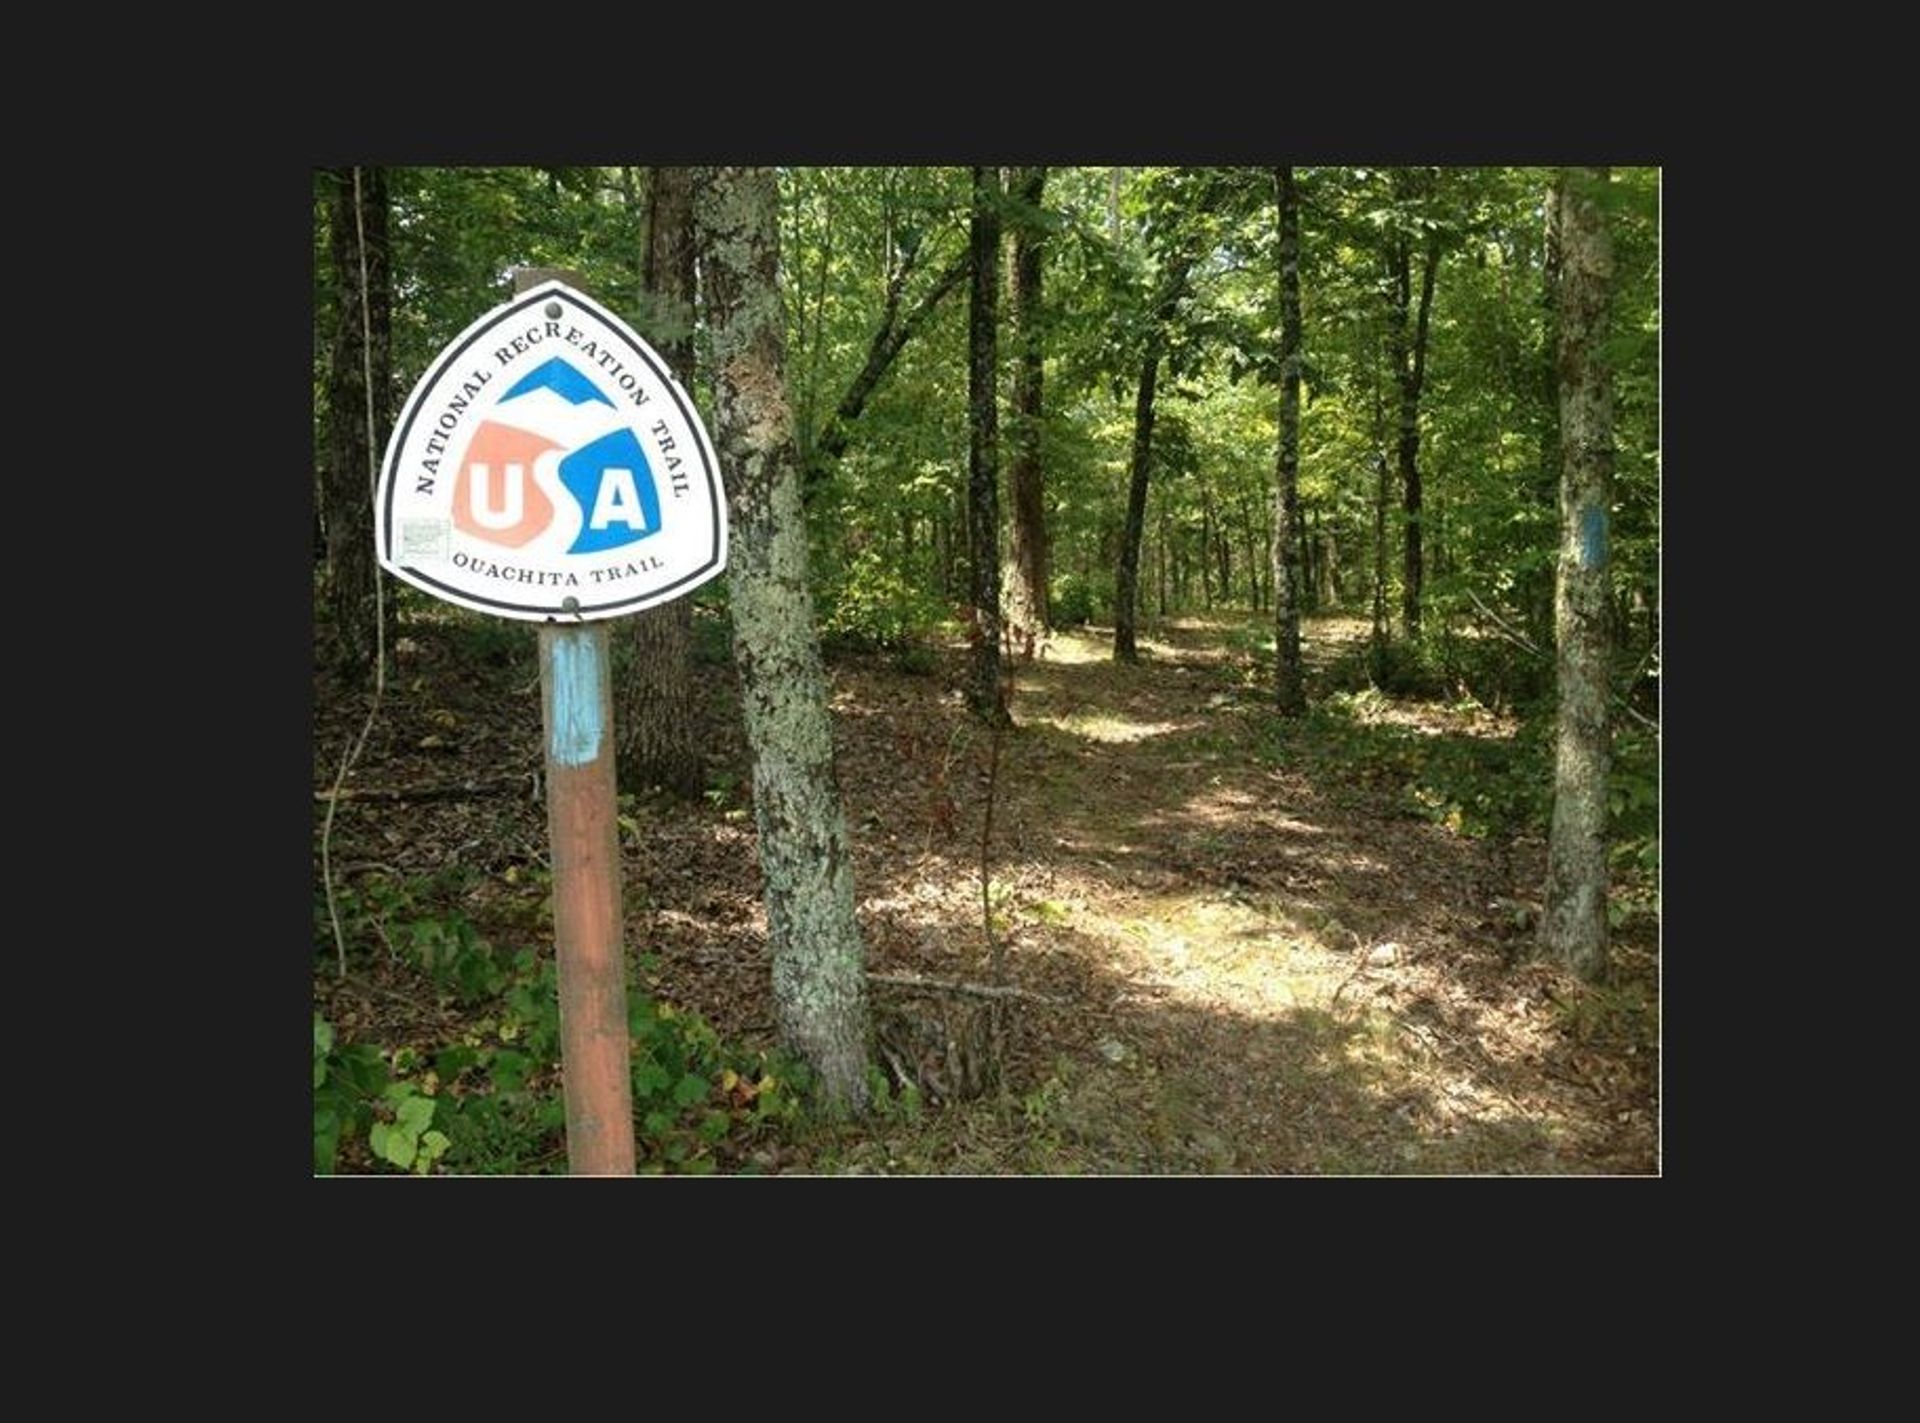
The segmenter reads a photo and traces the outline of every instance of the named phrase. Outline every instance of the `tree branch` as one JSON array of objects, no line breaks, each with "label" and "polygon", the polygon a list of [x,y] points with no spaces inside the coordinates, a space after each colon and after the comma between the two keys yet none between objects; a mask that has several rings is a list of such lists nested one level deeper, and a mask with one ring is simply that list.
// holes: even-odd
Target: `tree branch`
[{"label": "tree branch", "polygon": [[941,301],[966,277],[970,269],[970,251],[963,249],[943,270],[897,324],[898,306],[909,264],[904,264],[889,287],[885,316],[872,341],[865,364],[846,391],[809,454],[806,479],[809,486],[826,477],[831,464],[850,444],[851,426],[905,344],[921,328]]},{"label": "tree branch", "polygon": [[[1467,588],[1468,595],[1475,605],[1507,640],[1533,656],[1545,658],[1549,655],[1515,629],[1484,603],[1472,588]],[[1630,716],[1657,734],[1660,729],[1659,724],[1631,705],[1622,694],[1614,693],[1612,697],[1613,703]],[[1644,666],[1646,659],[1640,664]]]}]

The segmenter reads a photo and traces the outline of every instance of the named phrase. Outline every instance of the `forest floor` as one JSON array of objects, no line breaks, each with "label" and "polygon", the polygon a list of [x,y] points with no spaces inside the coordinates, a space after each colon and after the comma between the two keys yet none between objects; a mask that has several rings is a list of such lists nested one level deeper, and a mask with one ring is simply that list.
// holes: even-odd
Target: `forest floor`
[{"label": "forest floor", "polygon": [[[966,1101],[939,1101],[943,1065],[929,1063],[923,1102],[841,1126],[805,1121],[768,1129],[717,1168],[772,1173],[1650,1173],[1658,1170],[1658,914],[1649,886],[1617,893],[1613,975],[1590,986],[1529,957],[1546,849],[1536,834],[1473,833],[1410,797],[1407,769],[1424,746],[1474,749],[1512,737],[1514,725],[1476,705],[1346,695],[1327,713],[1327,670],[1366,639],[1364,620],[1308,619],[1303,633],[1316,714],[1289,724],[1272,713],[1261,621],[1244,614],[1169,619],[1142,637],[1139,665],[1114,665],[1105,629],[1062,633],[1019,671],[997,779],[988,891],[1011,985],[1000,1088]],[[529,775],[540,766],[538,689],[526,630],[425,617],[406,625],[388,695],[350,785],[362,791],[475,782],[475,794],[443,799],[341,801],[331,850],[336,882],[368,904],[369,882],[439,886],[493,943],[549,949],[544,920],[545,813]],[[991,744],[961,702],[967,655],[957,644],[919,675],[882,656],[829,659],[839,774],[855,851],[855,887],[873,975],[986,985],[995,981],[982,920],[980,840]],[[727,1042],[771,1048],[774,1035],[747,763],[731,666],[711,652],[697,665],[710,790],[691,808],[655,790],[622,801],[627,939],[646,993],[707,1020]],[[315,1004],[344,1040],[427,1050],[462,1030],[468,1014],[397,952],[384,930],[352,933],[348,977],[338,978],[324,910],[316,910]],[[874,1005],[909,1073],[915,1032],[980,1049],[987,998],[875,982]],[[325,790],[367,707],[318,676],[315,789]]]}]

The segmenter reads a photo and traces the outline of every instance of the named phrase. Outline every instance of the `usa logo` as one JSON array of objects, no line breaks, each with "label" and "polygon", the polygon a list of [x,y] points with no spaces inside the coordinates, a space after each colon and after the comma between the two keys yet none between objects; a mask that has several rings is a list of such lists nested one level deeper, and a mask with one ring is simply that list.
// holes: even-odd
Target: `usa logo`
[{"label": "usa logo", "polygon": [[410,396],[394,428],[377,493],[376,534],[380,562],[394,575],[438,597],[476,610],[528,620],[603,618],[629,613],[682,596],[724,569],[727,537],[725,498],[712,445],[688,396],[650,346],[614,314],[563,283],[549,282],[521,295],[477,320],[438,356]]}]

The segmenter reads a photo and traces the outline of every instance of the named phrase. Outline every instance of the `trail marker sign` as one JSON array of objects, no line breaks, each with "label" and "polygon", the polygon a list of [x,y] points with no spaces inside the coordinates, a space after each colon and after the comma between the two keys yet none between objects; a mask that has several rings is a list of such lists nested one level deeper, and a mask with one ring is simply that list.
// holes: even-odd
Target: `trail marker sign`
[{"label": "trail marker sign", "polygon": [[657,353],[620,318],[563,281],[547,281],[515,296],[473,322],[436,358],[409,397],[393,429],[375,500],[378,561],[393,575],[439,598],[493,615],[532,621],[605,619],[682,597],[724,570],[727,551],[726,500],[713,447],[688,396]]}]

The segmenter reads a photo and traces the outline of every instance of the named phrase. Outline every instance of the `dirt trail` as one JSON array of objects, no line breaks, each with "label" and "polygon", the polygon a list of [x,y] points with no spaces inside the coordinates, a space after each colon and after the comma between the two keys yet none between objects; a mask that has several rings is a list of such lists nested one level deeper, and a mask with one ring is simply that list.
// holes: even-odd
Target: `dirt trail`
[{"label": "dirt trail", "polygon": [[[946,1164],[971,1169],[1306,1172],[1647,1171],[1655,1167],[1652,1042],[1575,1043],[1566,1008],[1582,990],[1541,966],[1508,967],[1510,928],[1490,906],[1523,894],[1536,847],[1502,850],[1408,815],[1396,799],[1308,756],[1310,733],[1280,731],[1251,650],[1235,653],[1225,627],[1194,620],[1168,625],[1137,667],[1115,666],[1101,638],[1066,635],[1019,675],[1015,733],[1005,744],[992,873],[1016,982],[1072,1005],[1020,1008],[1021,1129],[1012,1143],[983,1123]],[[847,801],[861,833],[867,918],[879,969],[985,978],[977,873],[980,742],[955,704],[901,706],[898,682],[838,677]],[[913,825],[915,793],[938,804],[938,788],[911,780],[926,760],[928,721],[964,746],[958,762],[974,770],[949,827],[934,814]],[[1329,619],[1310,628],[1309,659],[1321,668],[1366,625]],[[1489,733],[1491,719],[1388,706],[1382,716],[1425,717],[1433,734]]]},{"label": "dirt trail", "polygon": [[[779,1161],[784,1170],[1023,1172],[1649,1172],[1656,1169],[1657,1004],[1651,923],[1623,935],[1623,986],[1595,993],[1541,965],[1507,963],[1518,937],[1501,907],[1529,897],[1540,880],[1538,845],[1499,846],[1408,815],[1394,788],[1370,784],[1327,755],[1312,726],[1287,728],[1274,717],[1248,632],[1194,618],[1142,640],[1143,663],[1116,667],[1099,635],[1062,635],[1018,674],[1014,731],[1004,740],[992,856],[992,897],[1014,984],[1057,1002],[1022,1001],[1013,1015],[1007,1092],[796,1144]],[[988,981],[980,908],[979,846],[988,745],[958,697],[965,653],[953,649],[934,676],[904,676],[882,658],[831,665],[839,771],[856,853],[856,889],[874,973]],[[701,1012],[729,1036],[772,1039],[747,774],[725,666],[701,668],[715,790],[692,812],[650,795],[632,805],[626,874],[630,942],[660,957],[648,990]],[[451,714],[427,692],[398,702],[386,740],[399,758],[414,735],[463,718],[500,759],[537,758],[538,707],[519,687],[495,696],[476,686]],[[539,855],[541,807],[523,797],[481,807],[412,807],[411,819],[440,818],[437,840],[496,876]],[[877,986],[875,1002],[890,1013],[969,1018],[975,1000]],[[1437,735],[1501,735],[1492,719],[1405,705],[1379,709]],[[1367,627],[1354,619],[1309,622],[1306,652],[1316,673]],[[362,829],[387,860],[402,854],[368,811]],[[371,774],[404,779],[427,773],[392,765]]]}]

